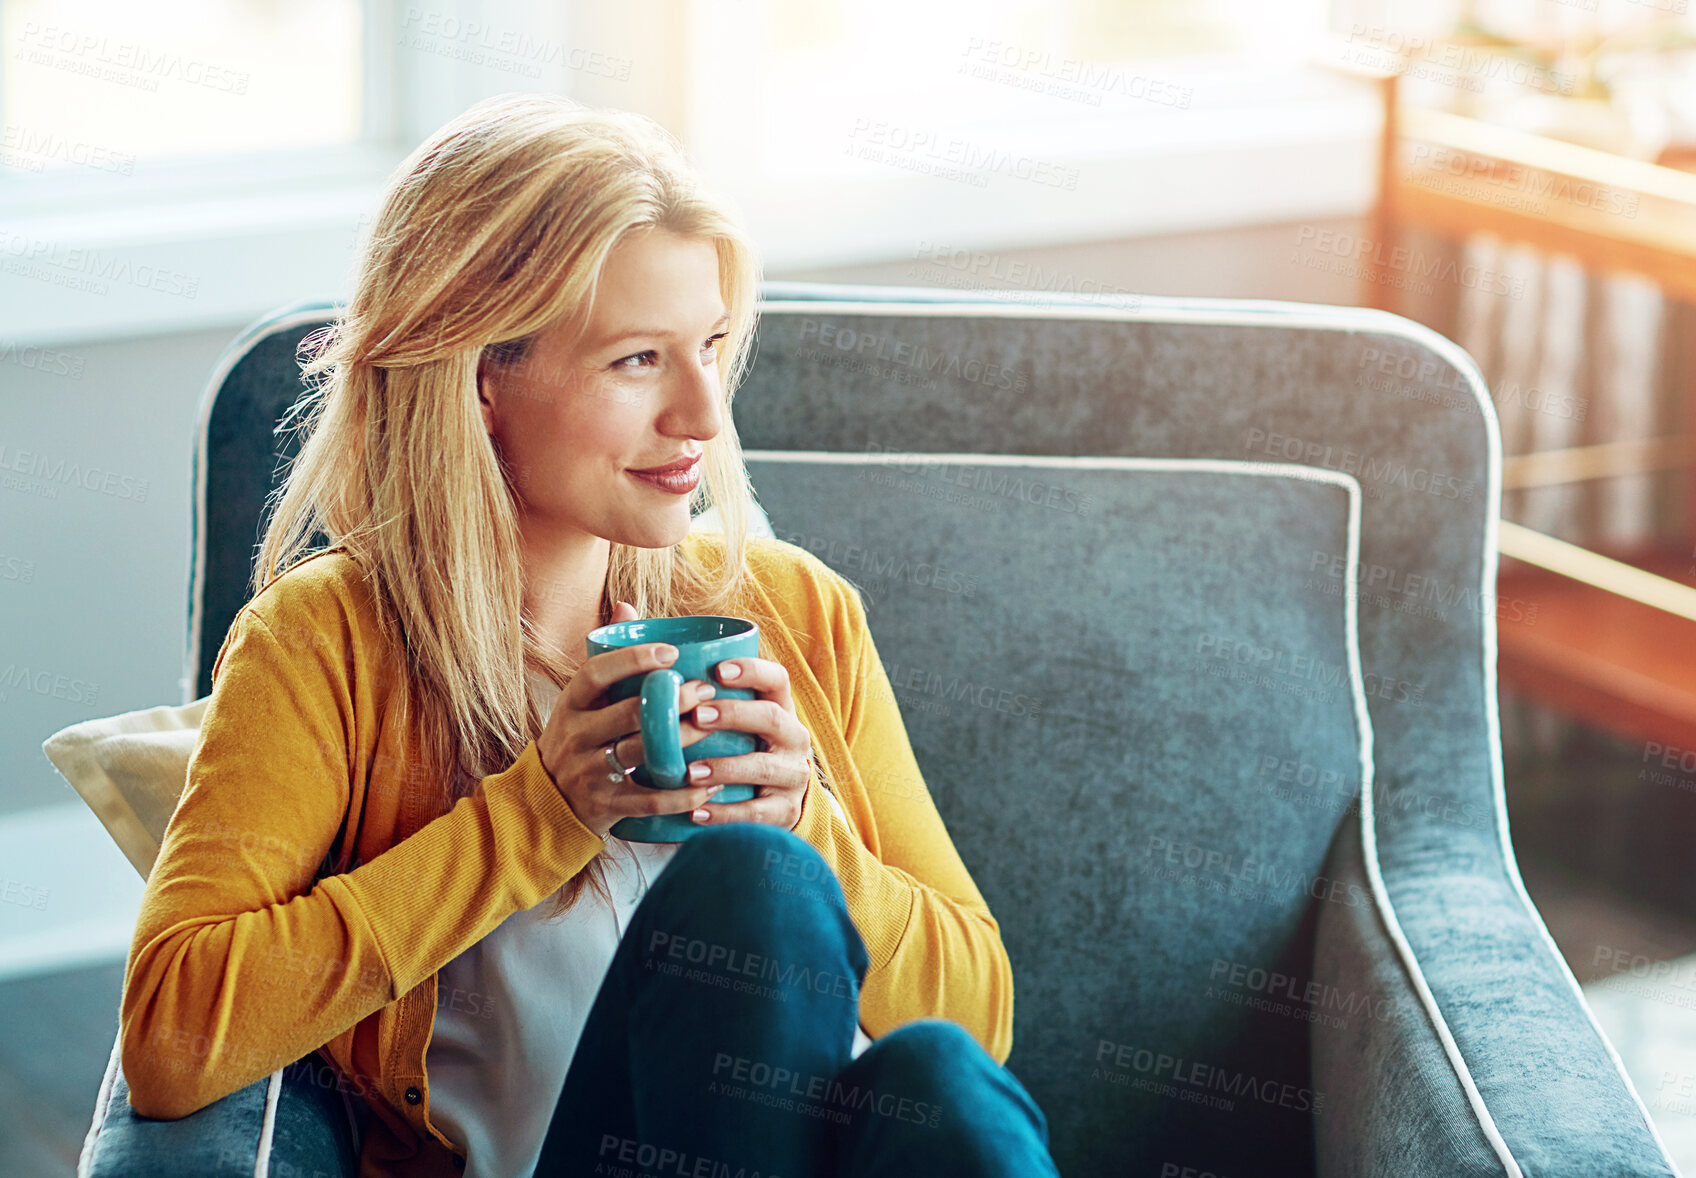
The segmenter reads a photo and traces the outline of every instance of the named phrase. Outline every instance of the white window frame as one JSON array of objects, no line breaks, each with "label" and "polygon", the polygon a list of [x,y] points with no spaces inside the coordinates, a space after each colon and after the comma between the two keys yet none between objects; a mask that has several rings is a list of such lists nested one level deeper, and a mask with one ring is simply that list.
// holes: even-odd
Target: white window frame
[{"label": "white window frame", "polygon": [[[898,171],[849,185],[822,185],[800,173],[763,176],[748,152],[746,130],[726,115],[756,66],[734,40],[737,19],[748,19],[748,0],[365,0],[367,27],[393,31],[420,8],[627,56],[637,64],[628,79],[562,69],[538,80],[505,76],[434,54],[398,52],[389,37],[365,37],[365,142],[343,148],[217,156],[165,165],[140,161],[120,185],[106,175],[50,173],[0,182],[0,255],[25,247],[89,251],[138,271],[167,267],[194,281],[194,297],[114,281],[100,297],[0,268],[0,346],[54,344],[240,325],[267,310],[308,297],[346,298],[353,247],[388,177],[417,142],[482,96],[512,89],[562,90],[588,103],[641,110],[680,132],[709,181],[739,208],[760,245],[768,275],[908,257],[921,247],[912,226],[949,226],[949,248],[1004,249],[1364,214],[1371,203],[1380,115],[1371,90],[1322,67],[1281,64],[1250,79],[1242,99],[1117,129],[1105,122],[1090,140],[1043,151],[1044,157],[1078,169],[1088,182],[1069,192],[1027,183],[1001,184],[994,200],[972,200],[973,190]],[[998,129],[1013,138],[1045,143],[1045,128],[1037,120]],[[1200,66],[1163,62],[1149,70],[1177,84]],[[713,72],[690,67],[703,59],[720,64]],[[1217,79],[1195,75],[1198,89]]]}]

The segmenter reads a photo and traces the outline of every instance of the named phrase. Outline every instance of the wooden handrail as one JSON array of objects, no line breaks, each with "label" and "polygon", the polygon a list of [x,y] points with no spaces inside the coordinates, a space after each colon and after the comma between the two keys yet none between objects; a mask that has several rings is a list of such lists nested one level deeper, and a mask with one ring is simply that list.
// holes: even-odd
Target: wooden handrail
[{"label": "wooden handrail", "polygon": [[1461,152],[1587,181],[1623,191],[1696,206],[1696,174],[1448,112],[1406,106],[1399,113],[1402,139],[1424,141]]},{"label": "wooden handrail", "polygon": [[1692,621],[1696,621],[1696,588],[1672,580],[1508,521],[1499,520],[1499,550],[1501,554]]},{"label": "wooden handrail", "polygon": [[1696,456],[1696,435],[1677,435],[1667,437],[1591,445],[1512,456],[1504,459],[1502,482],[1504,491],[1614,477],[1688,465]]}]

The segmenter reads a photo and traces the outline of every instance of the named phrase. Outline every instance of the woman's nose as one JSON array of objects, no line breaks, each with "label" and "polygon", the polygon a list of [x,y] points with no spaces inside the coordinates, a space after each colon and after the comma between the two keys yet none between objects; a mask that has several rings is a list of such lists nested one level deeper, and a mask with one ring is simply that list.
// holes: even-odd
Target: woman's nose
[{"label": "woman's nose", "polygon": [[708,365],[692,364],[680,377],[670,401],[666,432],[706,440],[715,436],[722,428],[722,392],[716,363]]}]

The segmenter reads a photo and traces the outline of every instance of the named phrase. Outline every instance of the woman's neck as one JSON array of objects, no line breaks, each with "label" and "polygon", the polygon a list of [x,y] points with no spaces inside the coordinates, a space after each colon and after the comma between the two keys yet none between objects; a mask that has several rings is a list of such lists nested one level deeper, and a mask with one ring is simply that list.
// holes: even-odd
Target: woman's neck
[{"label": "woman's neck", "polygon": [[586,635],[607,620],[606,587],[610,555],[610,541],[590,536],[571,542],[548,545],[527,537],[524,544],[525,582],[523,608],[538,636],[572,658],[582,654]]}]

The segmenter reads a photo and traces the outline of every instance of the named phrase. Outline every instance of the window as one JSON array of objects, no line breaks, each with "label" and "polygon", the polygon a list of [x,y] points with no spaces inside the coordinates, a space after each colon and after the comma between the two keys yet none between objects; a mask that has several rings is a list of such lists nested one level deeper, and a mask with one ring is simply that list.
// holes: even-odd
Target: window
[{"label": "window", "polygon": [[[740,207],[772,273],[915,254],[929,238],[1034,245],[1352,213],[1368,199],[1377,107],[1333,77],[1304,68],[1335,4],[1377,0],[175,0],[0,0],[0,342],[51,343],[232,323],[309,295],[344,293],[351,253],[384,180],[414,145],[483,96],[536,89],[651,115],[683,139],[710,184]],[[114,282],[89,290],[89,266],[102,273],[183,275],[170,290]]]},{"label": "window", "polygon": [[[943,176],[981,188],[1010,167],[1064,183],[1062,167],[1039,168],[1047,156],[1085,150],[1109,124],[1119,139],[1130,129],[1160,133],[1191,110],[1237,105],[1247,89],[1263,98],[1273,76],[1287,80],[1327,30],[1327,0],[849,0],[758,0],[719,6],[692,31],[687,138],[705,167],[773,178],[798,172],[823,178],[873,177],[892,168]],[[1022,152],[1028,159],[1011,166],[1004,157]]]},{"label": "window", "polygon": [[[695,0],[676,38],[673,91],[646,107],[681,136],[711,186],[735,203],[761,240],[769,273],[783,274],[914,255],[928,242],[1043,245],[1352,213],[1369,199],[1378,111],[1371,91],[1335,72],[1312,67],[1330,30],[1330,0]],[[612,40],[636,44],[633,26]]]},{"label": "window", "polygon": [[7,64],[0,72],[0,181],[36,174],[95,172],[129,177],[135,171],[185,159],[355,145],[363,135],[361,6],[359,0],[174,0],[169,4],[136,4],[129,0],[0,0],[0,48]]}]

